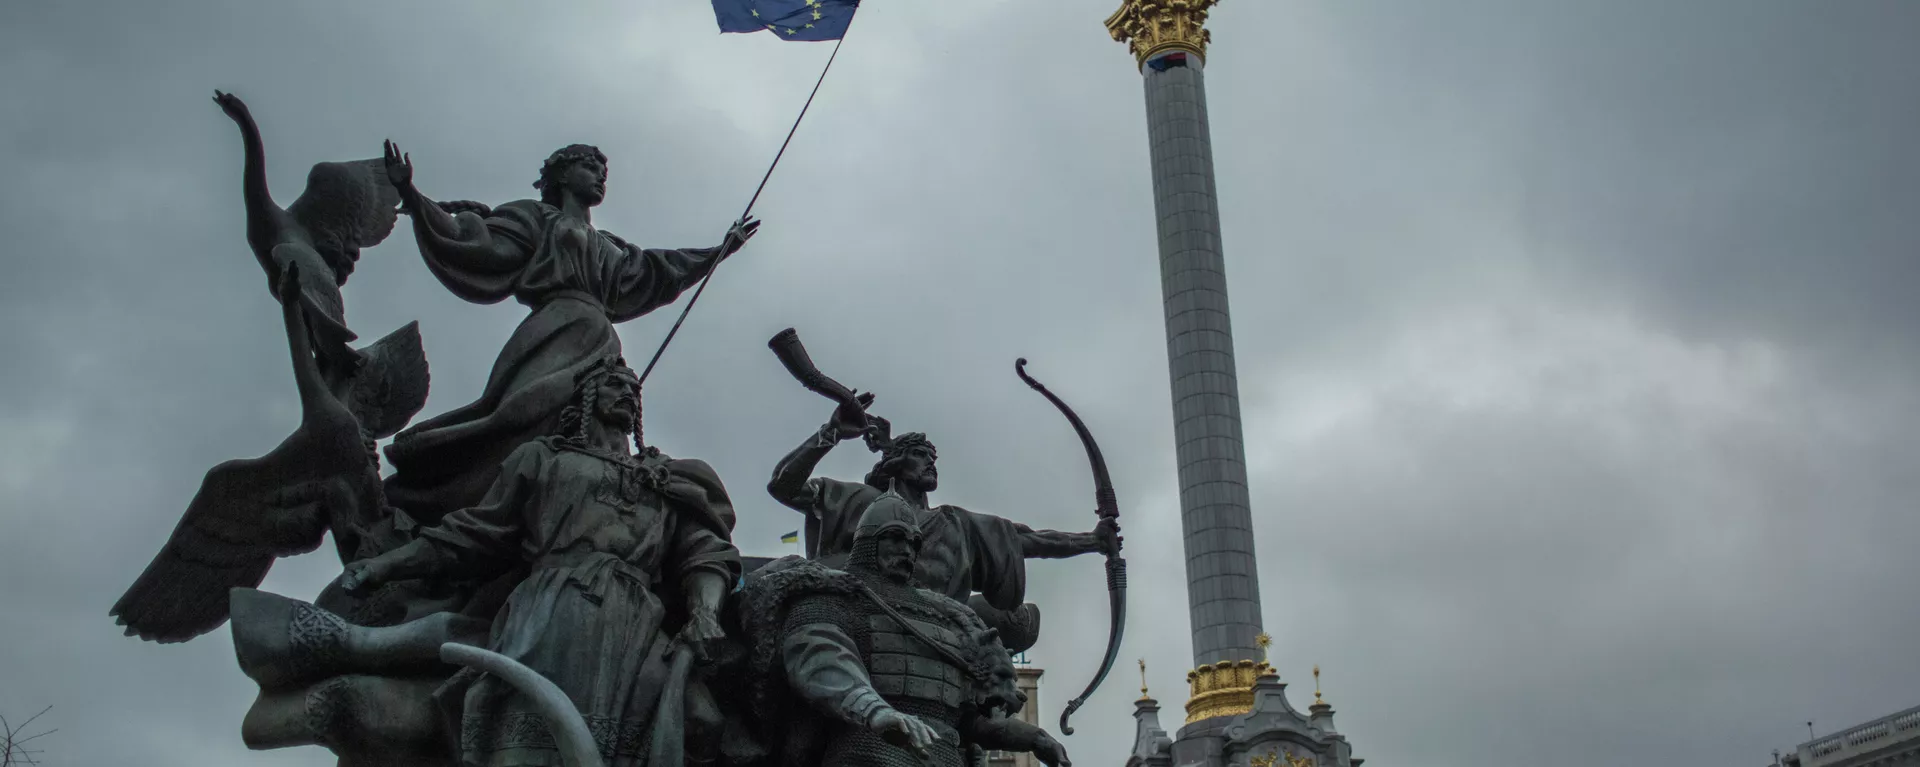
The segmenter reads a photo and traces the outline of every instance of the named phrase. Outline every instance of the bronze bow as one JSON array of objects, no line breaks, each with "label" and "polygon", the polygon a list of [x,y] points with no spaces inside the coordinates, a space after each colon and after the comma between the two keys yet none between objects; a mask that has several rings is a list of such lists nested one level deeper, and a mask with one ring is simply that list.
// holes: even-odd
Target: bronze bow
[{"label": "bronze bow", "polygon": [[[1071,715],[1082,706],[1105,678],[1113,666],[1124,631],[1126,611],[1126,563],[1116,547],[1107,553],[1106,568],[1111,610],[1110,634],[1104,657],[1093,679],[1082,693],[1067,704],[1061,715],[1060,730],[1066,736],[1074,732],[1068,722]],[[1096,514],[1100,520],[1117,519],[1119,515],[1116,496],[1103,455],[1089,430],[1073,410],[1043,385],[1025,372],[1026,358],[1019,358],[1016,363],[1016,374],[1026,383],[1053,403],[1069,421],[1085,447],[1090,462],[1095,484]]]}]

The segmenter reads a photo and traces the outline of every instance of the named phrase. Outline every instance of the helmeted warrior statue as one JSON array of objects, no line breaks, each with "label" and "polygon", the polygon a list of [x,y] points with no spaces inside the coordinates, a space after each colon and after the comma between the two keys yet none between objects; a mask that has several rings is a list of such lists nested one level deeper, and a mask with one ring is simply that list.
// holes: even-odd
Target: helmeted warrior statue
[{"label": "helmeted warrior statue", "polygon": [[1055,767],[1069,764],[1062,746],[1042,729],[1004,715],[1019,709],[1025,698],[1014,687],[1008,651],[968,607],[941,594],[913,586],[917,555],[924,541],[916,509],[900,496],[886,493],[870,504],[857,523],[843,572],[817,562],[790,556],[753,573],[741,592],[740,617],[753,654],[755,719],[768,725],[778,767],[824,764],[857,767],[959,767],[983,749],[1029,752]]}]

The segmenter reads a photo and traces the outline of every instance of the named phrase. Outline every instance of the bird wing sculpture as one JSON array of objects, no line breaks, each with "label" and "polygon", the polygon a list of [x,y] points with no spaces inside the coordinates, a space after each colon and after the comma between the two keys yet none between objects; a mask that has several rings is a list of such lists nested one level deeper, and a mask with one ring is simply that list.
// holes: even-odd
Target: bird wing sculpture
[{"label": "bird wing sculpture", "polygon": [[386,175],[383,157],[358,161],[317,163],[309,172],[306,189],[287,209],[287,213],[305,230],[311,247],[326,260],[337,285],[343,286],[358,260],[361,249],[375,246],[386,239],[394,229],[398,216],[401,197]]},{"label": "bird wing sculpture", "polygon": [[358,337],[347,327],[341,290],[357,263],[362,249],[377,245],[393,233],[400,211],[401,195],[387,176],[384,158],[315,164],[309,171],[305,190],[284,210],[275,203],[267,187],[264,143],[258,126],[245,103],[235,95],[216,91],[214,100],[240,129],[245,155],[243,194],[247,212],[248,240],[277,298],[288,269],[295,266],[313,348],[329,388],[347,403],[371,438],[382,439],[398,432],[424,405],[430,379],[417,325],[406,326],[358,351],[347,346]]},{"label": "bird wing sculpture", "polygon": [[248,107],[237,95],[215,91],[214,100],[240,130],[244,148],[243,195],[247,213],[247,239],[268,280],[269,290],[277,292],[288,265],[297,264],[301,275],[301,297],[311,316],[307,320],[315,341],[314,350],[321,357],[323,374],[338,381],[359,364],[355,354],[346,345],[358,337],[347,327],[340,290],[357,264],[361,249],[377,245],[393,232],[401,197],[384,172],[384,159],[318,163],[309,170],[306,187],[293,204],[283,209],[273,199],[268,188],[263,137]]},{"label": "bird wing sculpture", "polygon": [[[286,210],[306,235],[307,243],[293,242],[275,249],[275,262],[325,266],[327,271],[304,271],[303,298],[319,311],[313,322],[323,346],[323,359],[357,337],[344,323],[344,303],[339,292],[356,265],[362,248],[373,247],[386,239],[396,226],[401,197],[386,175],[383,158],[346,162],[321,162],[311,169],[306,190]],[[325,371],[337,391],[340,379],[348,379],[345,399],[369,437],[380,440],[399,432],[425,404],[430,374],[416,323],[410,323],[346,359],[342,365],[329,365]]]},{"label": "bird wing sculpture", "polygon": [[348,387],[345,397],[348,407],[368,438],[378,440],[397,434],[424,406],[429,392],[430,373],[417,322],[412,322],[359,351],[361,362]]},{"label": "bird wing sculpture", "polygon": [[391,234],[397,220],[400,195],[386,178],[383,158],[346,162],[319,162],[311,168],[304,193],[285,209],[285,219],[292,223],[282,241],[271,249],[270,280],[289,264],[300,264],[303,275],[302,296],[316,316],[311,322],[323,357],[338,356],[344,345],[358,338],[346,325],[344,302],[340,292],[357,264],[362,248],[375,246]]},{"label": "bird wing sculpture", "polygon": [[[110,611],[130,636],[166,643],[186,641],[219,627],[228,617],[230,588],[258,586],[276,558],[314,551],[331,528],[339,538],[342,526],[382,512],[378,469],[354,411],[328,388],[310,346],[309,312],[303,307],[301,265],[291,263],[281,276],[278,292],[302,408],[302,423],[286,440],[262,457],[224,462],[209,471],[164,548]],[[417,350],[417,331],[411,337]]]}]

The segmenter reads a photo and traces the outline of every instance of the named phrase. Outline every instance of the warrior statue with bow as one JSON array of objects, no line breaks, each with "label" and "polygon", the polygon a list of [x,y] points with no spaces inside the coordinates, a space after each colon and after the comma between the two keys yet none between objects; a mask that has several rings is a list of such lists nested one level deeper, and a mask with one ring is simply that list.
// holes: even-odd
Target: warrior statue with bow
[{"label": "warrior statue with bow", "polygon": [[[1037,631],[1037,608],[1023,604],[1027,584],[1025,560],[1065,558],[1096,553],[1115,554],[1121,546],[1117,517],[1101,518],[1092,533],[1074,533],[1035,529],[1011,520],[950,505],[934,505],[929,497],[939,484],[936,446],[921,432],[892,435],[889,421],[866,412],[874,397],[871,393],[845,397],[827,422],[775,466],[767,491],[780,503],[805,515],[805,554],[833,567],[842,564],[851,551],[854,528],[864,508],[882,495],[898,495],[923,518],[924,550],[915,567],[918,584],[963,602],[978,593],[973,603],[1005,636],[1015,652],[1031,647]],[[861,438],[880,458],[861,482],[810,476],[820,461],[840,442]],[[775,339],[776,351],[789,360],[799,341],[784,334]]]},{"label": "warrior statue with bow", "polygon": [[[1098,523],[1090,534],[1035,529],[1013,521],[948,505],[933,506],[927,496],[938,486],[935,448],[923,433],[892,435],[889,421],[865,412],[874,395],[858,394],[816,369],[793,328],[776,335],[768,345],[802,385],[839,403],[830,420],[777,464],[767,490],[781,504],[805,514],[806,554],[830,566],[842,565],[853,551],[856,526],[867,507],[883,498],[898,498],[916,518],[924,541],[914,565],[917,585],[970,604],[990,626],[1000,630],[1012,652],[1024,651],[1037,641],[1038,608],[1025,602],[1026,558],[1066,558],[1097,552],[1106,556],[1114,622],[1104,664],[1087,691],[1069,705],[1062,719],[1064,733],[1072,734],[1065,720],[1091,693],[1110,668],[1123,629],[1125,580],[1116,500],[1104,461],[1089,431],[1068,406],[1024,372],[1024,358],[1016,367],[1020,378],[1049,399],[1069,419],[1086,448],[1094,467]],[[862,437],[880,459],[861,483],[809,476],[820,460],[840,442]]]}]

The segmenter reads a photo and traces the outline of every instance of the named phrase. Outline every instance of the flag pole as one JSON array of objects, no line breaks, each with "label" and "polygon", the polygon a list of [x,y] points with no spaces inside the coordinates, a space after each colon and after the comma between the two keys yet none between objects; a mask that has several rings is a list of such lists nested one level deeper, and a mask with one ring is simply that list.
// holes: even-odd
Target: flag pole
[{"label": "flag pole", "polygon": [[[744,222],[748,217],[771,176],[786,151],[815,98],[843,43],[852,23],[850,18],[848,30],[843,30],[809,96],[777,153],[738,220]],[[675,336],[720,265],[717,260],[702,279],[689,301],[638,378],[643,384]],[[728,236],[723,242],[717,258],[724,261],[727,249],[733,245],[732,236],[730,231]]]}]

